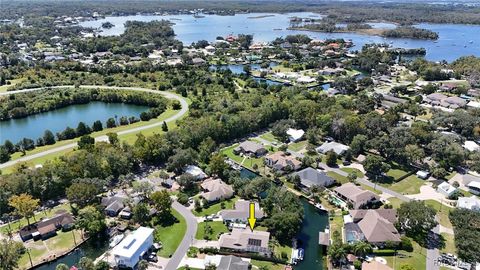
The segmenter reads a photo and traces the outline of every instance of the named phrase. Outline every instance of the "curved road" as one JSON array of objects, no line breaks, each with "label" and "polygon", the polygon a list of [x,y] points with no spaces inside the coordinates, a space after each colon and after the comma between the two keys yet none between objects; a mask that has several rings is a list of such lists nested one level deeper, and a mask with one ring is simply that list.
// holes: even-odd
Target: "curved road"
[{"label": "curved road", "polygon": [[168,270],[173,269],[171,270],[177,269],[181,261],[185,256],[187,254],[188,250],[192,243],[196,233],[197,229],[197,220],[190,210],[176,201],[173,201],[172,207],[177,211],[184,217],[186,221],[187,227],[185,234],[183,237],[182,241],[168,262],[165,269]]},{"label": "curved road", "polygon": [[[79,88],[99,88],[106,89],[129,90],[147,92],[156,94],[160,94],[169,99],[173,99],[178,100],[181,104],[181,110],[176,114],[164,120],[167,123],[177,120],[188,112],[188,102],[182,97],[172,93],[159,91],[137,87],[120,87],[108,86],[88,85],[84,85]],[[77,146],[76,142],[57,147],[34,154],[26,156],[1,164],[0,165],[0,169],[12,166],[19,162],[27,161],[47,155],[53,153],[73,148]],[[71,85],[67,85],[65,86],[60,86],[36,88],[12,91],[0,93],[0,96],[6,96],[12,94],[30,92],[47,89],[60,88],[75,88]],[[131,133],[135,133],[143,130],[162,125],[163,122],[159,122],[129,129],[117,132],[118,135],[122,135]],[[108,137],[105,135],[95,137],[95,141],[107,141]]]}]

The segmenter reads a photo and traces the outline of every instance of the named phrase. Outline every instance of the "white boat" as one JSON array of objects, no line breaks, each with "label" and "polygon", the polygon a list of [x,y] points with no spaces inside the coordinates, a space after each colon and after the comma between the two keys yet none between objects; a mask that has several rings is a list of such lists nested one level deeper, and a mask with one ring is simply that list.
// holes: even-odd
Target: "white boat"
[{"label": "white boat", "polygon": [[112,248],[114,247],[123,240],[124,236],[123,234],[119,234],[112,238],[109,244],[109,247]]}]

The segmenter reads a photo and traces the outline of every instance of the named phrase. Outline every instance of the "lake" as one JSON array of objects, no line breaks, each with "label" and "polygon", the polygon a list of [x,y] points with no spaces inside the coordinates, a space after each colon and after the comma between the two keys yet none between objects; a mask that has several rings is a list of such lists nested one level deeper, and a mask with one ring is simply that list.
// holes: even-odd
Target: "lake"
[{"label": "lake", "polygon": [[301,200],[303,205],[304,213],[305,217],[302,226],[301,232],[297,236],[299,247],[303,248],[305,249],[304,260],[299,262],[294,268],[296,270],[323,270],[323,261],[324,255],[319,243],[319,231],[323,232],[328,225],[328,215],[325,213],[320,213],[314,206],[309,203],[306,199],[302,198]]},{"label": "lake", "polygon": [[[108,17],[98,20],[81,22],[80,25],[86,27],[101,28],[102,23],[108,21],[116,25],[109,29],[103,29],[100,35],[120,35],[125,31],[124,22],[131,20],[141,21],[164,20],[169,20],[175,24],[173,28],[179,40],[188,45],[199,40],[214,41],[217,36],[223,36],[241,34],[252,34],[255,42],[266,42],[271,41],[278,37],[294,34],[305,34],[315,39],[338,38],[351,39],[355,45],[352,50],[361,49],[364,44],[373,43],[388,43],[395,47],[406,48],[423,48],[427,50],[426,59],[434,61],[439,61],[443,60],[452,61],[462,56],[471,55],[480,56],[480,25],[426,24],[419,24],[419,26],[439,33],[439,41],[397,38],[390,38],[352,33],[327,33],[286,30],[289,26],[289,18],[294,16],[303,17],[320,17],[322,15],[306,12],[284,14],[262,13],[236,14],[232,16],[207,15],[203,18],[195,18],[191,15],[140,15],[113,17]],[[381,27],[392,28],[392,24],[386,23],[371,23],[374,28]]]},{"label": "lake", "polygon": [[48,129],[55,134],[62,131],[68,126],[73,128],[77,127],[78,123],[82,121],[91,126],[95,120],[99,120],[103,122],[105,128],[105,123],[107,119],[112,117],[131,116],[139,117],[140,113],[149,109],[147,106],[142,106],[118,103],[91,102],[87,104],[73,105],[47,112],[41,113],[18,119],[12,119],[5,121],[0,121],[0,144],[2,144],[7,140],[16,143],[25,137],[35,140],[43,135],[44,131]]}]

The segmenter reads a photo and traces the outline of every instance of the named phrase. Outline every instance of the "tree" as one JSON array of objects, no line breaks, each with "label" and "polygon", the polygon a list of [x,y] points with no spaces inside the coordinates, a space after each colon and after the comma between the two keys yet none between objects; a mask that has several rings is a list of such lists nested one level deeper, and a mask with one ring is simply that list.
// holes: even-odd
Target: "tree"
[{"label": "tree", "polygon": [[67,270],[71,269],[65,264],[61,263],[57,265],[55,269],[56,270]]},{"label": "tree", "polygon": [[386,173],[390,168],[390,166],[384,162],[384,158],[380,157],[381,156],[368,155],[363,163],[364,168],[366,172],[372,175],[376,178],[384,173]]},{"label": "tree", "polygon": [[77,226],[81,229],[88,233],[91,237],[96,237],[100,236],[100,233],[104,232],[106,228],[105,217],[103,213],[99,211],[93,206],[87,206],[80,210],[77,220]]},{"label": "tree", "polygon": [[113,145],[118,145],[119,142],[118,135],[117,133],[110,132],[106,134],[108,138],[109,143]]},{"label": "tree", "polygon": [[327,166],[332,167],[338,166],[337,165],[337,154],[333,151],[328,151],[326,154],[326,162]]},{"label": "tree", "polygon": [[148,263],[147,261],[142,259],[142,260],[139,261],[137,267],[138,270],[146,270],[148,267]]},{"label": "tree", "polygon": [[327,253],[330,258],[330,259],[334,265],[338,265],[341,260],[345,259],[347,252],[343,245],[338,243],[335,243],[329,247],[327,251]]},{"label": "tree", "polygon": [[148,205],[145,203],[137,203],[133,208],[133,220],[138,223],[140,224],[144,224],[150,220]]},{"label": "tree", "polygon": [[413,201],[402,203],[400,207],[397,212],[398,216],[397,226],[400,230],[405,232],[407,236],[411,237],[417,242],[423,246],[426,242],[426,238],[430,230],[432,230],[438,223],[435,218],[436,214],[435,209],[431,207],[426,205],[424,201],[419,201],[413,200]]},{"label": "tree", "polygon": [[198,149],[199,153],[199,160],[204,163],[208,163],[210,160],[212,153],[215,151],[216,145],[215,141],[210,137],[205,138],[200,144]]},{"label": "tree", "polygon": [[54,134],[49,130],[45,130],[43,137],[43,142],[44,140],[45,145],[50,145],[55,144],[56,141],[55,138]]},{"label": "tree", "polygon": [[82,136],[91,133],[91,129],[83,122],[79,122],[78,127],[77,125],[76,132],[77,136]]},{"label": "tree", "polygon": [[364,135],[360,134],[357,134],[359,135],[354,136],[351,143],[350,144],[350,149],[353,154],[356,155],[360,154],[364,152],[366,147],[365,146],[368,140],[368,137]]},{"label": "tree", "polygon": [[0,240],[0,269],[5,270],[12,270],[17,269],[18,265],[18,262],[22,254],[22,249],[24,249],[23,245],[20,243],[12,240],[2,239],[4,240]]},{"label": "tree", "polygon": [[358,241],[353,244],[353,251],[356,256],[358,256],[362,257],[368,254],[372,251],[372,246],[368,243],[364,241]]},{"label": "tree", "polygon": [[10,140],[6,140],[4,144],[4,146],[10,154],[14,153],[16,151],[16,147],[15,146]]},{"label": "tree", "polygon": [[480,232],[478,224],[480,224],[480,212],[470,210],[466,209],[460,209],[458,208],[449,212],[449,218],[454,228],[455,236],[455,244],[458,254],[459,258],[467,262],[473,263],[480,261],[480,241],[477,240],[480,239]]},{"label": "tree", "polygon": [[167,132],[168,130],[168,126],[166,122],[164,121],[163,120],[162,127],[162,131]]},{"label": "tree", "polygon": [[405,154],[407,158],[407,159],[411,164],[415,164],[420,162],[425,156],[425,153],[423,149],[418,146],[413,144],[408,144],[410,145],[405,146]]},{"label": "tree", "polygon": [[30,195],[23,193],[24,194],[17,195],[13,195],[9,200],[9,205],[14,208],[15,208],[15,212],[19,215],[27,219],[28,226],[29,225],[30,225],[29,219],[34,215],[34,211],[39,207],[39,200],[34,198]]},{"label": "tree", "polygon": [[95,270],[109,270],[110,268],[109,264],[105,261],[102,261],[98,262],[95,266]]},{"label": "tree", "polygon": [[217,154],[213,156],[212,157],[209,164],[210,173],[219,177],[222,178],[224,177],[224,173],[229,167],[227,163],[225,161],[225,157],[221,154]]},{"label": "tree", "polygon": [[171,200],[170,196],[166,190],[160,190],[162,191],[157,191],[151,194],[150,198],[154,205],[160,216],[165,217],[169,217],[171,214],[172,198]]},{"label": "tree", "polygon": [[74,183],[66,189],[66,194],[67,198],[71,203],[75,203],[81,208],[91,203],[95,200],[96,196],[100,191],[97,186],[91,183],[86,183],[80,182],[78,183]]},{"label": "tree", "polygon": [[92,130],[96,132],[99,131],[103,130],[103,125],[101,121],[98,120],[94,122],[92,128]]},{"label": "tree", "polygon": [[173,155],[168,158],[167,169],[170,171],[174,171],[178,173],[182,171],[185,166],[189,165],[194,164],[196,157],[196,153],[193,149],[189,148],[190,149],[178,149],[176,150],[174,155]]},{"label": "tree", "polygon": [[114,118],[109,118],[106,123],[107,128],[112,128],[116,127],[116,122]]},{"label": "tree", "polygon": [[78,265],[81,270],[95,270],[95,268],[94,261],[91,259],[87,257],[82,257],[79,261]]},{"label": "tree", "polygon": [[9,161],[11,157],[10,154],[5,146],[0,146],[0,163],[3,163]]},{"label": "tree", "polygon": [[93,149],[95,143],[95,139],[92,137],[88,135],[83,135],[79,140],[77,144],[78,144],[79,149],[82,149],[89,150]]}]

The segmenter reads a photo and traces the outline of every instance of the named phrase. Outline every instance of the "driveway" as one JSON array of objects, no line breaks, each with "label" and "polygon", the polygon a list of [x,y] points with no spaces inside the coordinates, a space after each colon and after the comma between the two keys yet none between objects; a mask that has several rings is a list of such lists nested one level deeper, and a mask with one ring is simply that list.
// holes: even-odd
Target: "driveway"
[{"label": "driveway", "polygon": [[186,255],[190,246],[193,242],[197,229],[197,221],[196,217],[192,214],[190,210],[176,201],[174,201],[172,205],[175,210],[177,211],[186,219],[187,229],[182,241],[169,261],[165,269],[170,270],[170,269],[174,270],[178,268],[182,260]]},{"label": "driveway", "polygon": [[[122,87],[102,86],[84,85],[79,88],[95,88],[125,90],[140,91],[163,95],[165,98],[172,99],[179,101],[181,105],[181,110],[174,115],[164,120],[167,123],[172,122],[180,118],[188,112],[188,104],[185,98],[170,92],[166,92],[136,87]],[[24,162],[58,152],[71,149],[77,146],[76,142],[57,147],[38,153],[22,157],[15,160],[9,161],[0,165],[0,169],[12,166],[19,162]],[[163,125],[162,121],[155,123],[139,127],[129,129],[117,132],[118,135],[134,133],[147,129]],[[4,96],[12,94],[30,92],[42,90],[48,88],[33,88],[31,89],[19,90],[0,93],[0,96]],[[95,141],[107,141],[108,137],[105,135],[95,137]],[[49,87],[52,88],[74,88],[74,86],[69,85],[65,86],[61,86]]]}]

